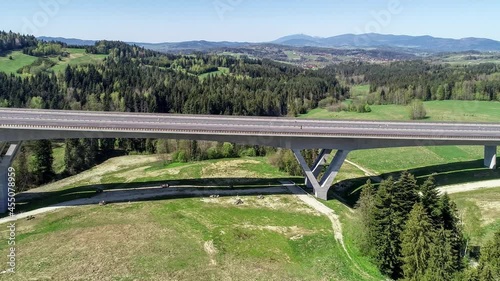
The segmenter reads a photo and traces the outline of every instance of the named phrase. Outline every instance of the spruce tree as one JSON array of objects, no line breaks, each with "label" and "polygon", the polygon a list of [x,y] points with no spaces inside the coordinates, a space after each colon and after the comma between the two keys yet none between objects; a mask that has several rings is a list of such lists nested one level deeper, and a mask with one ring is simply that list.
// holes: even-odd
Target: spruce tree
[{"label": "spruce tree", "polygon": [[373,256],[375,252],[373,247],[375,243],[375,221],[374,217],[375,205],[375,200],[376,192],[374,186],[369,179],[366,184],[360,188],[363,190],[361,191],[360,198],[356,206],[359,216],[360,224],[362,228],[359,234],[360,236],[360,247],[363,253],[368,256]]},{"label": "spruce tree", "polygon": [[83,162],[84,164],[81,170],[88,169],[92,167],[97,163],[98,156],[99,150],[98,152],[99,147],[98,142],[96,139],[83,139],[79,142],[81,142],[81,146],[83,150]]},{"label": "spruce tree", "polygon": [[16,158],[16,172],[19,176],[16,182],[16,192],[22,192],[28,190],[30,185],[31,185],[31,175],[28,166],[28,155],[27,151],[26,146],[22,145],[19,150],[19,152]]},{"label": "spruce tree", "polygon": [[85,162],[85,156],[83,152],[83,149],[79,140],[77,139],[69,139],[65,141],[66,148],[65,146],[65,169],[68,174],[73,175],[77,174],[84,168]]},{"label": "spruce tree", "polygon": [[458,211],[456,206],[454,202],[449,198],[448,194],[443,194],[440,199],[439,205],[441,216],[441,223],[443,228],[448,231],[448,235],[449,243],[451,244],[454,261],[454,268],[456,272],[463,268],[463,264],[462,259],[464,252],[465,245],[464,241],[465,241],[462,230],[461,224],[458,217]]},{"label": "spruce tree", "polygon": [[35,177],[36,183],[40,185],[51,181],[54,177],[53,164],[53,159],[52,144],[50,140],[40,140],[34,142],[33,147],[34,160],[33,163],[34,165],[33,170]]},{"label": "spruce tree", "polygon": [[406,171],[401,174],[401,175],[398,181],[396,181],[391,190],[394,196],[394,211],[398,214],[397,218],[397,222],[398,226],[402,229],[409,214],[413,208],[416,203],[419,202],[418,189],[417,181],[413,175]]},{"label": "spruce tree", "polygon": [[440,199],[439,193],[435,184],[433,177],[429,177],[420,188],[421,196],[421,201],[425,209],[427,214],[437,228],[439,228],[442,222],[441,217],[441,211],[439,203]]},{"label": "spruce tree", "polygon": [[426,273],[428,267],[428,263],[431,256],[431,249],[434,238],[433,226],[431,221],[427,215],[422,203],[416,203],[410,213],[401,236],[401,252],[403,264],[402,266],[404,274],[405,280],[414,281],[422,280]]},{"label": "spruce tree", "polygon": [[381,272],[388,275],[394,279],[398,279],[402,274],[400,255],[400,227],[396,224],[398,213],[394,212],[395,199],[392,193],[394,186],[394,182],[392,178],[389,179],[382,182],[377,192],[375,200],[375,208],[373,216],[374,220],[374,245],[375,259]]},{"label": "spruce tree", "polygon": [[436,232],[433,243],[430,248],[431,252],[424,280],[451,280],[456,272],[455,261],[454,259],[452,246],[450,242],[450,231],[441,228]]}]

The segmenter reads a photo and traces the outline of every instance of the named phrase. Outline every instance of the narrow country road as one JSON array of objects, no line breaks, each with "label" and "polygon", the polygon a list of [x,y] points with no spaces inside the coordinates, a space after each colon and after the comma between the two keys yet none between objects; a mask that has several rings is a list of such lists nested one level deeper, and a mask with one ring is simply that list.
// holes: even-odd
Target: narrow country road
[{"label": "narrow country road", "polygon": [[244,189],[217,189],[205,190],[194,187],[191,188],[182,186],[175,188],[153,188],[149,187],[145,188],[129,189],[108,190],[96,196],[89,198],[83,198],[61,203],[46,207],[18,214],[13,217],[0,218],[0,224],[1,224],[49,212],[64,208],[68,208],[87,205],[95,205],[102,201],[109,203],[115,203],[133,201],[149,200],[154,199],[172,196],[184,196],[188,197],[201,196],[209,196],[215,194],[222,196],[234,196],[278,194],[290,193],[285,187],[279,186],[266,188]]},{"label": "narrow country road", "polygon": [[449,194],[460,193],[478,190],[483,189],[495,188],[500,187],[500,179],[496,179],[498,180],[493,180],[476,182],[444,186],[438,188],[441,193],[445,192]]}]

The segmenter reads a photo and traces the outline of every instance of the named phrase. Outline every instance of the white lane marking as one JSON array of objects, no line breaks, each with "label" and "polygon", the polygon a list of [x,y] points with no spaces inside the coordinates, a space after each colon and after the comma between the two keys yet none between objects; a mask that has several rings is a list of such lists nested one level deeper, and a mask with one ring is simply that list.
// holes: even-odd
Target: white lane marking
[{"label": "white lane marking", "polygon": [[0,115],[4,112],[19,113],[28,113],[31,115],[60,115],[67,117],[71,115],[75,116],[86,115],[94,117],[112,117],[135,118],[157,118],[166,119],[170,118],[175,119],[209,119],[225,121],[242,121],[278,122],[282,123],[289,122],[312,123],[322,123],[331,124],[348,122],[352,124],[364,124],[371,125],[375,124],[380,125],[413,125],[420,126],[424,125],[429,126],[475,126],[500,127],[500,124],[488,123],[461,123],[413,122],[382,121],[359,120],[329,120],[307,119],[298,119],[269,117],[261,117],[257,118],[253,117],[233,116],[222,117],[214,115],[193,115],[171,114],[132,113],[110,112],[75,111],[45,110],[15,109],[0,109]]},{"label": "white lane marking", "polygon": [[[330,130],[334,129],[343,130],[345,129],[350,130],[369,130],[373,131],[377,130],[384,131],[389,131],[393,130],[402,131],[439,132],[467,132],[474,133],[472,132],[489,133],[500,133],[500,124],[497,131],[486,130],[482,128],[462,129],[458,129],[438,128],[434,129],[414,128],[403,128],[386,126],[381,128],[359,127],[346,127],[332,126],[328,127],[320,126],[307,126],[304,128],[298,124],[284,124],[279,126],[275,124],[240,124],[236,123],[232,124],[224,123],[193,123],[183,122],[167,124],[162,122],[152,121],[131,121],[109,120],[93,120],[71,119],[43,119],[27,117],[10,117],[4,118],[0,117],[0,119],[17,121],[24,120],[34,120],[38,122],[49,121],[58,122],[62,124],[71,122],[86,123],[103,123],[114,124],[124,126],[128,124],[149,124],[171,126],[180,126],[184,125],[189,126],[204,126],[208,127],[213,126],[222,126],[247,127],[270,128],[296,128],[301,127],[302,130],[315,129]],[[344,124],[339,124],[346,126],[345,122]]]},{"label": "white lane marking", "polygon": [[11,144],[6,154],[4,155],[8,156],[12,156],[14,152],[16,149],[17,145],[15,144]]},{"label": "white lane marking", "polygon": [[464,141],[500,141],[500,136],[459,136],[427,135],[410,135],[370,134],[343,133],[293,132],[259,131],[215,130],[189,129],[149,128],[130,128],[110,127],[106,128],[98,127],[81,127],[53,125],[10,125],[0,124],[0,128],[17,129],[27,129],[58,131],[62,130],[66,131],[89,132],[110,132],[123,133],[127,132],[144,133],[196,134],[202,135],[207,134],[236,136],[234,135],[247,136],[269,136],[314,137],[328,138],[329,137],[339,138],[384,139],[396,139],[405,140],[409,139],[420,140],[426,140],[455,141],[459,140]]}]

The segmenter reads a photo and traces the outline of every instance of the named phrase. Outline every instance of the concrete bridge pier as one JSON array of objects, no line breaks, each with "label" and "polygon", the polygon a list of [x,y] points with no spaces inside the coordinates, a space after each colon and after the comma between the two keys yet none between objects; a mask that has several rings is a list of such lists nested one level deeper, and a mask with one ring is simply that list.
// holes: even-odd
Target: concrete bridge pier
[{"label": "concrete bridge pier", "polygon": [[[16,142],[9,145],[5,155],[3,153],[5,149],[5,144],[1,146],[0,155],[0,213],[2,214],[7,213],[8,209],[8,204],[9,182],[9,167],[11,167],[13,160],[15,156],[22,144],[21,142]],[[14,178],[19,177],[24,175],[18,175],[16,174]]]},{"label": "concrete bridge pier", "polygon": [[322,168],[325,164],[325,157],[328,156],[331,150],[322,150],[317,160],[312,168],[309,167],[302,154],[300,149],[292,149],[293,152],[297,160],[302,168],[307,180],[306,184],[310,185],[314,190],[315,196],[323,200],[327,200],[327,194],[334,180],[347,157],[350,151],[346,150],[338,150],[324,175],[319,182],[317,177],[321,171]]},{"label": "concrete bridge pier", "polygon": [[485,146],[484,161],[484,165],[490,169],[496,169],[497,167],[497,146]]},{"label": "concrete bridge pier", "polygon": [[[327,157],[331,154],[332,150],[333,149],[322,149],[319,154],[312,167],[312,171],[315,178],[317,178],[327,163]],[[308,188],[313,188],[312,184],[306,176],[305,183]]]}]

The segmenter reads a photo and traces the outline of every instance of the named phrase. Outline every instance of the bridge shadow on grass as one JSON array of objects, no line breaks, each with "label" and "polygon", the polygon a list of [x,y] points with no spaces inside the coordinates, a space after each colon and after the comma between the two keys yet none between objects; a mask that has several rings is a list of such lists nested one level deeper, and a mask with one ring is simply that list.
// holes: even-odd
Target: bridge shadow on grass
[{"label": "bridge shadow on grass", "polygon": [[[107,201],[105,196],[114,192],[125,192],[125,196],[119,197],[124,200],[113,200],[113,202],[146,201],[183,198],[207,197],[219,190],[225,191],[219,196],[255,196],[256,192],[242,192],[254,189],[263,189],[261,194],[288,194],[288,191],[280,187],[280,181],[292,181],[303,188],[303,177],[288,177],[267,179],[249,178],[220,178],[150,181],[127,183],[114,183],[79,186],[57,191],[21,193],[16,196],[16,209],[19,213],[59,204],[62,206],[75,204],[68,201],[81,200],[80,205],[96,204],[102,200]],[[483,159],[474,161],[461,162],[410,169],[409,172],[415,175],[420,184],[432,175],[435,179],[438,186],[464,183],[487,180],[500,179],[500,170],[490,170],[483,167]],[[350,208],[354,207],[359,198],[361,187],[371,177],[361,177],[338,182],[329,190],[328,199],[338,200]],[[403,171],[380,174],[381,179],[386,179],[391,176],[397,178]],[[161,184],[169,183],[171,188],[161,190]],[[104,194],[96,194],[97,188],[104,189]],[[313,194],[313,189],[305,189]],[[372,178],[373,183],[377,186],[377,182]],[[187,192],[192,189],[196,192]],[[0,218],[6,216],[0,214]],[[149,193],[154,193],[151,197]]]},{"label": "bridge shadow on grass", "polygon": [[[484,167],[483,160],[476,160],[472,161],[460,162],[416,168],[407,170],[417,178],[419,184],[422,184],[428,177],[433,176],[438,187],[442,186],[460,184],[475,182],[500,179],[500,169],[492,170]],[[363,177],[361,178],[351,179],[340,182],[334,185],[329,193],[329,199],[337,199],[350,207],[354,207],[359,198],[361,190],[361,186],[365,184],[370,178],[375,187],[379,185],[373,177]],[[391,177],[397,178],[404,170],[382,174],[377,177],[384,179]]]},{"label": "bridge shadow on grass", "polygon": [[[290,181],[299,182],[304,180],[300,177],[288,177],[286,178],[271,178],[267,179],[249,178],[221,178],[199,179],[169,180],[126,183],[118,183],[100,184],[72,187],[65,190],[40,192],[33,191],[28,193],[23,193],[16,195],[16,208],[17,212],[25,212],[54,205],[63,206],[88,205],[98,204],[100,201],[113,202],[146,201],[183,198],[206,197],[211,195],[228,196],[255,196],[260,194],[288,194],[289,192],[281,186],[280,181]],[[169,184],[169,188],[160,188],[164,184]],[[102,189],[104,193],[96,193],[97,189]],[[258,188],[258,192],[254,191]]]}]

